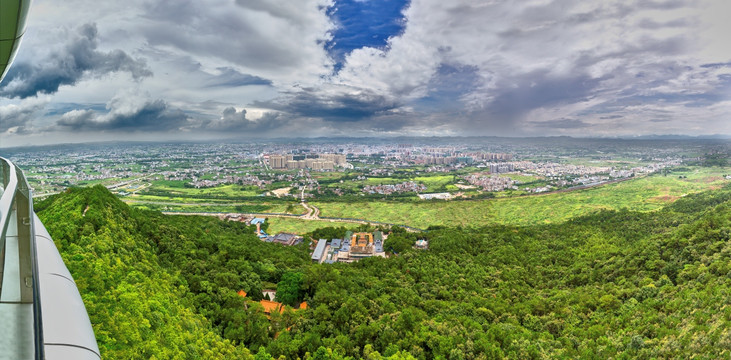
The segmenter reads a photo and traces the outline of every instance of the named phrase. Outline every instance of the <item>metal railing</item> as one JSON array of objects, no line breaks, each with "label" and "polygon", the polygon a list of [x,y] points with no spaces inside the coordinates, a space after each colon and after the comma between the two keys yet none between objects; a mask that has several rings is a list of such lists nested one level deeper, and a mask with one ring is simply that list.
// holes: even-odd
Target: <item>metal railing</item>
[{"label": "metal railing", "polygon": [[3,192],[0,198],[0,220],[2,224],[2,233],[0,233],[0,282],[0,293],[2,293],[2,286],[5,281],[4,269],[6,253],[6,236],[12,219],[10,215],[14,210],[17,229],[19,269],[20,303],[32,304],[33,313],[34,353],[36,359],[45,359],[44,347],[41,303],[39,285],[39,277],[36,240],[34,230],[32,192],[22,172],[13,164],[4,158],[0,158],[0,164],[2,175]]},{"label": "metal railing", "polygon": [[[59,253],[45,228],[33,211],[32,192],[21,170],[9,160],[0,157],[0,171],[2,190],[0,199],[0,310],[5,320],[12,319],[23,324],[0,324],[4,328],[17,332],[4,335],[13,339],[14,351],[0,350],[0,358],[19,359],[29,358],[38,359],[100,359],[99,352],[89,318],[72,277],[64,265]],[[32,342],[27,340],[32,326]],[[30,307],[32,307],[32,317],[28,317]]]}]

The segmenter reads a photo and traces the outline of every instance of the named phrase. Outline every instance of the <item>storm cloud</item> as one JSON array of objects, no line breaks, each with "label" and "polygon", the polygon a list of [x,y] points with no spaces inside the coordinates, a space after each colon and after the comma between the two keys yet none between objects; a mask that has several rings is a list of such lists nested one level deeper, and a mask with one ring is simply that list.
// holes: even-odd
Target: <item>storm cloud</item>
[{"label": "storm cloud", "polygon": [[55,124],[60,130],[73,131],[97,131],[120,132],[147,132],[180,131],[191,125],[191,117],[180,110],[172,108],[163,100],[144,101],[136,104],[132,104],[116,99],[111,102],[107,113],[100,113],[93,110],[73,110],[62,115],[60,119]]},{"label": "storm cloud", "polygon": [[368,90],[358,89],[343,89],[339,87],[329,87],[321,89],[306,88],[291,92],[282,97],[270,102],[258,102],[253,105],[265,108],[270,108],[300,117],[311,118],[319,118],[329,122],[356,122],[371,119],[380,115],[384,115],[400,106],[397,102],[387,97]]},{"label": "storm cloud", "polygon": [[259,133],[266,132],[277,129],[288,124],[290,122],[279,113],[273,112],[268,112],[256,120],[251,120],[246,117],[247,113],[246,109],[237,110],[233,107],[228,107],[224,109],[220,118],[212,121],[204,122],[200,127],[201,130],[216,132],[243,133]]},{"label": "storm cloud", "polygon": [[554,128],[563,129],[570,129],[585,128],[591,126],[585,122],[577,119],[571,119],[565,118],[563,119],[558,119],[546,121],[538,122],[532,122],[536,127],[554,129]]},{"label": "storm cloud", "polygon": [[113,72],[127,72],[136,80],[153,75],[144,61],[131,58],[126,52],[118,49],[108,52],[96,51],[99,44],[97,26],[93,22],[81,26],[69,37],[68,41],[59,49],[50,53],[47,58],[35,59],[31,62],[20,62],[13,65],[10,69],[0,88],[0,96],[25,98],[39,94],[51,94],[57,92],[61,85],[74,85],[85,76],[100,76]]},{"label": "storm cloud", "polygon": [[[385,0],[294,0],[227,1],[216,5],[191,0],[134,0],[111,2],[37,0],[16,63],[1,86],[4,132],[48,130],[115,133],[133,138],[143,131],[170,134],[170,138],[194,138],[202,132],[240,136],[365,135],[550,135],[605,136],[680,133],[688,134],[731,133],[731,55],[727,39],[731,26],[725,15],[731,11],[731,3],[718,0],[609,0],[597,2],[574,0],[479,1],[401,0],[385,4]],[[47,107],[20,104],[38,94],[49,94]]]},{"label": "storm cloud", "polygon": [[0,134],[1,134],[11,131],[15,133],[26,133],[32,121],[45,107],[47,101],[38,99],[28,99],[16,104],[11,104],[3,106],[0,106]]}]

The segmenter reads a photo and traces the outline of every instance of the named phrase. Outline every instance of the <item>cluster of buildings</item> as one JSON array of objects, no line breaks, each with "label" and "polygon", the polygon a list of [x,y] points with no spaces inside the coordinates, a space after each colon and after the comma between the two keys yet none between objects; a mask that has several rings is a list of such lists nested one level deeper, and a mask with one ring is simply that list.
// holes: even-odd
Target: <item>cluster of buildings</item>
[{"label": "cluster of buildings", "polygon": [[363,232],[359,232],[355,233],[348,231],[343,239],[333,239],[329,241],[325,239],[320,239],[315,246],[311,258],[313,262],[318,263],[353,262],[363,258],[376,256],[385,257],[385,252],[383,246],[383,234],[379,231],[371,233]]},{"label": "cluster of buildings", "polygon": [[481,187],[484,191],[501,191],[514,186],[515,182],[511,179],[507,177],[493,176],[485,176],[482,174],[470,174],[463,177],[466,181],[475,186]]},{"label": "cluster of buildings", "polygon": [[514,163],[515,168],[529,171],[535,174],[550,177],[554,177],[570,175],[576,175],[583,176],[587,175],[604,174],[608,173],[613,170],[612,167],[598,167],[579,165],[551,163],[537,163],[525,161]]},{"label": "cluster of buildings", "polygon": [[492,163],[485,166],[485,167],[489,168],[490,173],[496,174],[501,173],[514,172],[515,168],[514,164],[510,163]]},{"label": "cluster of buildings", "polygon": [[287,233],[280,233],[276,235],[270,235],[265,232],[260,227],[265,223],[266,219],[262,218],[253,218],[248,222],[252,225],[256,225],[256,234],[262,241],[272,243],[276,243],[287,246],[292,246],[300,244],[303,240],[302,237],[295,234]]},{"label": "cluster of buildings", "polygon": [[452,164],[457,162],[457,157],[453,156],[419,156],[414,158],[413,159],[413,163],[423,165],[441,165]]},{"label": "cluster of buildings", "polygon": [[615,178],[624,178],[634,176],[634,171],[630,170],[612,170],[609,175],[610,177]]},{"label": "cluster of buildings", "polygon": [[511,161],[514,155],[505,153],[484,153],[480,152],[478,153],[473,153],[469,155],[477,160],[498,161]]},{"label": "cluster of buildings", "polygon": [[317,154],[299,155],[287,154],[283,155],[271,154],[264,158],[267,158],[270,167],[274,169],[289,169],[287,170],[298,169],[327,170],[334,170],[335,167],[343,167],[347,165],[346,156],[345,154]]},{"label": "cluster of buildings", "polygon": [[274,236],[266,234],[262,234],[259,236],[261,240],[265,242],[276,243],[287,246],[293,246],[302,243],[303,239],[302,237],[295,234],[287,233],[280,233]]},{"label": "cluster of buildings", "polygon": [[419,192],[426,191],[427,187],[425,185],[417,183],[413,181],[408,181],[397,184],[390,184],[368,185],[364,186],[362,190],[363,192],[371,194],[382,194],[386,195],[395,193],[414,192]]},{"label": "cluster of buildings", "polygon": [[443,192],[441,193],[433,193],[419,194],[418,197],[423,200],[434,200],[432,199],[441,200],[449,200],[451,199],[455,196],[447,192]]},{"label": "cluster of buildings", "polygon": [[431,148],[425,150],[426,155],[411,156],[411,162],[416,164],[431,165],[464,164],[472,164],[476,161],[484,162],[501,161],[512,161],[514,155],[503,153],[484,153],[480,152],[467,154],[454,152],[453,149],[441,148]]},{"label": "cluster of buildings", "polygon": [[273,235],[268,234],[261,228],[267,219],[258,217],[248,218],[239,214],[225,214],[218,217],[224,220],[243,222],[249,225],[256,225],[256,234],[263,242],[275,243],[287,246],[293,246],[302,243],[303,237],[295,234],[287,233],[280,233]]}]

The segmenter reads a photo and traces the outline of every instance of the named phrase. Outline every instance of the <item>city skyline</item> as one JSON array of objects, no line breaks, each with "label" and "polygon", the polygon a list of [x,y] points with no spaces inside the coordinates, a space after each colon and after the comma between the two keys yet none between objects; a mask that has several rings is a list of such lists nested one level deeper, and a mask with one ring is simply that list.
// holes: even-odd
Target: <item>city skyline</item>
[{"label": "city skyline", "polygon": [[0,146],[119,140],[197,140],[332,136],[518,136],[628,137],[659,134],[696,135],[731,134],[731,49],[723,38],[731,29],[725,18],[731,4],[720,0],[618,1],[530,1],[518,3],[497,1],[456,2],[351,0],[347,1],[231,1],[214,5],[191,1],[131,1],[123,3],[101,3],[82,0],[58,3],[36,0],[29,14],[27,31],[13,66],[0,86]]}]

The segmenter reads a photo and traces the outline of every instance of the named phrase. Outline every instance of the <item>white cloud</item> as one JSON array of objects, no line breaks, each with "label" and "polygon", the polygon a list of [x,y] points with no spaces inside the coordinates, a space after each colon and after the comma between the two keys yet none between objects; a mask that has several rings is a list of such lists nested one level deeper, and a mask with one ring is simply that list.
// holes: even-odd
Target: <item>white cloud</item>
[{"label": "white cloud", "polygon": [[[342,69],[336,74],[324,45],[335,25],[325,11],[334,0],[276,0],[203,2],[191,0],[133,0],[118,2],[36,0],[32,9],[28,32],[17,61],[43,58],[79,24],[97,22],[100,53],[120,49],[134,59],[143,59],[154,75],[137,81],[124,72],[82,77],[74,86],[63,86],[52,96],[50,108],[63,107],[68,115],[82,116],[58,104],[79,104],[78,111],[113,103],[122,93],[125,100],[109,109],[110,113],[130,116],[155,104],[149,99],[162,99],[156,108],[164,115],[177,108],[191,117],[190,121],[221,128],[233,125],[270,129],[278,124],[287,124],[278,135],[327,133],[368,134],[403,132],[413,134],[587,134],[688,132],[693,133],[731,132],[728,125],[731,79],[731,49],[727,45],[729,2],[721,0],[633,1],[528,0],[524,1],[480,0],[413,0],[405,11],[406,26],[403,33],[389,39],[386,48],[358,48],[346,56]],[[445,64],[465,73],[448,81],[440,81]],[[233,106],[239,111],[223,117],[224,110]],[[104,115],[95,110],[95,121],[103,121]],[[670,118],[658,119],[658,115],[673,112]]]},{"label": "white cloud", "polygon": [[21,101],[4,105],[0,105],[0,134],[7,133],[23,133],[28,131],[32,126],[33,119],[39,115],[44,109],[49,100],[45,97],[43,98],[33,98],[25,99]]}]

